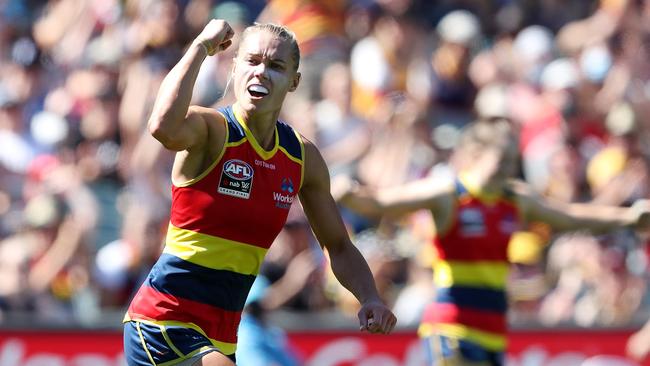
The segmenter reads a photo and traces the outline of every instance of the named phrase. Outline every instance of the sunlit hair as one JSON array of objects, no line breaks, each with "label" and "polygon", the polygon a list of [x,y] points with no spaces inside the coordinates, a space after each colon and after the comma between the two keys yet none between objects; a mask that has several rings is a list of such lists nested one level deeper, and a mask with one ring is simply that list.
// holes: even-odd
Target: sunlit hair
[{"label": "sunlit hair", "polygon": [[517,138],[510,123],[506,120],[498,119],[496,120],[480,120],[472,123],[465,127],[459,140],[458,149],[464,150],[469,149],[482,149],[492,147],[498,147],[517,142]]},{"label": "sunlit hair", "polygon": [[258,31],[266,31],[273,35],[283,42],[289,42],[291,47],[291,55],[294,62],[294,71],[298,69],[300,61],[300,52],[295,34],[285,26],[272,23],[256,23],[246,28],[243,32],[241,37],[240,48],[249,35]]},{"label": "sunlit hair", "polygon": [[499,148],[506,149],[513,144],[518,147],[518,138],[510,122],[504,119],[496,119],[492,120],[480,120],[467,125],[463,130],[460,138],[455,150],[454,163],[458,168],[463,168],[470,164],[481,154],[486,150],[492,148]]}]

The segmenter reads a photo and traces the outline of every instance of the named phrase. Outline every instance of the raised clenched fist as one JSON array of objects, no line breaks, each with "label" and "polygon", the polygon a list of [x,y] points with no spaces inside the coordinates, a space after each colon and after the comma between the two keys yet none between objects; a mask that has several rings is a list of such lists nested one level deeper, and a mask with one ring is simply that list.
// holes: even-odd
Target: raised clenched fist
[{"label": "raised clenched fist", "polygon": [[232,38],[234,34],[234,31],[226,21],[219,19],[212,19],[204,28],[195,40],[196,43],[202,45],[206,48],[207,53],[211,56],[228,48],[232,43]]}]

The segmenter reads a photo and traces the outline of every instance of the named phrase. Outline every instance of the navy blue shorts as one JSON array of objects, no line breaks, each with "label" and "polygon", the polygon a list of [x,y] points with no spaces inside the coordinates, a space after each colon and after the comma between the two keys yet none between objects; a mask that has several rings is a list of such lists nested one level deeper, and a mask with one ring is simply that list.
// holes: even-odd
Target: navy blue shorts
[{"label": "navy blue shorts", "polygon": [[443,366],[503,366],[505,357],[504,352],[496,352],[488,350],[475,343],[460,339],[451,338],[434,333],[430,336],[422,338],[424,351],[425,351],[428,365]]},{"label": "navy blue shorts", "polygon": [[[136,321],[130,321],[124,324],[124,352],[128,366],[157,366],[178,365],[184,362],[188,364],[198,360],[203,355],[210,352],[221,352],[203,334],[193,329],[180,326],[162,326]],[[225,355],[235,363],[235,355]]]}]

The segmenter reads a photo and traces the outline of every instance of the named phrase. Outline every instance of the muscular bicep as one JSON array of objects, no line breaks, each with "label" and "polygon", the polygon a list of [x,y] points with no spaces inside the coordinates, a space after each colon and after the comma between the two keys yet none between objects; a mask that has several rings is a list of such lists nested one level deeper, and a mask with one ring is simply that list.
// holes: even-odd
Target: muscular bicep
[{"label": "muscular bicep", "polygon": [[192,150],[201,149],[206,143],[209,136],[208,131],[208,123],[212,120],[222,118],[216,111],[206,108],[195,106],[191,106],[186,115],[181,123],[166,123],[153,115],[149,122],[149,129],[153,137],[157,139],[165,148],[174,151]]},{"label": "muscular bicep", "polygon": [[[208,167],[212,165],[224,149],[226,137],[226,125],[225,120],[222,115],[213,110],[200,107],[203,111],[199,110],[194,117],[188,119],[188,130],[185,136],[180,136],[179,139],[188,138],[188,144],[192,140],[191,133],[195,133],[201,135],[200,140],[195,142],[189,146],[178,146],[178,148],[186,147],[182,150],[178,150],[176,154],[172,171],[172,178],[175,184],[181,184],[195,178],[204,172]],[[191,129],[195,126],[195,130]]]}]

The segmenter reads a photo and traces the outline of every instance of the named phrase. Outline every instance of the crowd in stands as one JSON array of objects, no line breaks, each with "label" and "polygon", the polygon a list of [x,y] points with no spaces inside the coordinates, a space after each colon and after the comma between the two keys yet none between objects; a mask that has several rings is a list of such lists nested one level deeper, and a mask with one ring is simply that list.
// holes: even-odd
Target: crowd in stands
[{"label": "crowd in stands", "polygon": [[[203,63],[193,97],[193,104],[218,107],[234,102],[228,80],[240,30],[255,21],[287,24],[296,34],[302,51],[300,88],[289,95],[281,117],[320,147],[334,180],[342,173],[375,188],[388,187],[432,174],[443,181],[454,175],[448,160],[462,128],[476,119],[507,119],[520,132],[521,178],[533,185],[540,195],[563,201],[625,205],[650,196],[650,1],[627,0],[539,1],[399,0],[26,0],[0,0],[0,323],[14,312],[30,313],[32,318],[61,324],[97,321],[105,310],[123,310],[160,252],[169,220],[171,152],[165,150],[145,129],[159,83],[210,18],[226,19],[236,32],[233,47]],[[511,244],[512,269],[510,290],[513,322],[590,326],[629,326],[650,309],[647,239],[626,230],[600,237],[584,233],[560,236],[534,223],[517,234]],[[381,293],[398,316],[398,326],[415,327],[424,304],[431,299],[432,223],[426,211],[405,217],[368,220],[341,209],[354,241],[368,260]],[[278,307],[298,312],[340,311],[354,317],[358,306],[354,298],[336,283],[297,203],[293,206],[287,224],[266,258],[262,271],[272,284],[282,280],[292,295]]]}]

